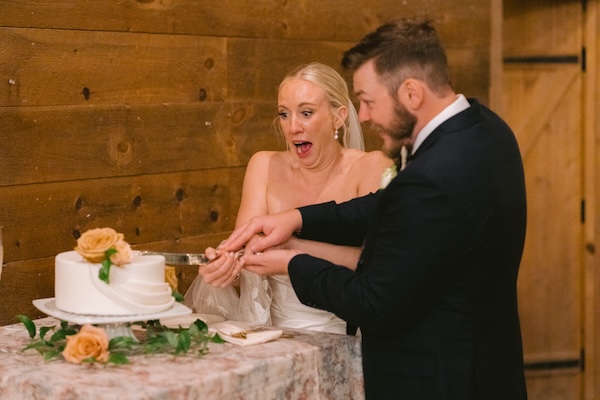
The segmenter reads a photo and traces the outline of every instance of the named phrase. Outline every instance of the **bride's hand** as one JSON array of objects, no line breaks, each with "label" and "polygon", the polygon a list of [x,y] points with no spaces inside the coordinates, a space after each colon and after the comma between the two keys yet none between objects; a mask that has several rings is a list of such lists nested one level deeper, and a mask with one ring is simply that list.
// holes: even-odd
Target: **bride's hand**
[{"label": "bride's hand", "polygon": [[297,250],[279,249],[270,249],[263,252],[251,253],[246,253],[242,258],[244,268],[260,275],[271,275],[288,274],[288,266],[291,259],[301,253]]},{"label": "bride's hand", "polygon": [[[298,239],[294,237],[292,237],[285,242],[279,245],[276,245],[269,248],[269,250],[280,249],[293,249]],[[255,243],[259,242],[264,236],[264,234],[260,233],[262,234],[255,234],[248,242],[245,246],[246,249],[250,249],[255,247]]]},{"label": "bride's hand", "polygon": [[198,271],[205,282],[213,286],[223,288],[231,285],[238,275],[244,264],[242,260],[239,259],[238,255],[232,252],[223,252],[210,247],[205,250],[205,254],[210,261],[208,264],[199,267]]}]

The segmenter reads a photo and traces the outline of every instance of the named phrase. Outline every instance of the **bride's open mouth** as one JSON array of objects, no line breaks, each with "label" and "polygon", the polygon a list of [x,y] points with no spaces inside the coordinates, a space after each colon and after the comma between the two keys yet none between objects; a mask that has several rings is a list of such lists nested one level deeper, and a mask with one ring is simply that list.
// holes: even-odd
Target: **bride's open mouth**
[{"label": "bride's open mouth", "polygon": [[295,142],[294,145],[296,148],[297,154],[300,155],[304,155],[308,153],[312,147],[312,143],[310,142]]}]

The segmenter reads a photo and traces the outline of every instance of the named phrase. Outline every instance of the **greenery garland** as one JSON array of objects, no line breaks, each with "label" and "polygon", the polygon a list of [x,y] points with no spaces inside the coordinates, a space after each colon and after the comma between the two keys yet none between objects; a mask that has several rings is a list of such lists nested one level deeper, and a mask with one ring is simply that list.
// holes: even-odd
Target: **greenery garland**
[{"label": "greenery garland", "polygon": [[[133,323],[132,325],[139,325],[146,330],[146,339],[139,341],[131,337],[123,336],[115,337],[110,340],[106,349],[102,349],[107,355],[106,359],[93,356],[80,360],[86,363],[129,364],[129,356],[143,354],[172,354],[176,356],[186,354],[193,351],[197,356],[201,356],[208,352],[208,342],[225,343],[218,335],[209,333],[207,325],[202,320],[198,319],[187,328],[172,329],[163,325],[157,320]],[[39,336],[34,322],[28,317],[24,315],[16,316],[24,325],[28,331],[31,342],[22,351],[33,349],[42,355],[45,361],[56,359],[64,356],[64,352],[70,337],[75,338],[83,326],[70,324],[65,321],[61,321],[59,326],[44,326],[39,328]]]}]

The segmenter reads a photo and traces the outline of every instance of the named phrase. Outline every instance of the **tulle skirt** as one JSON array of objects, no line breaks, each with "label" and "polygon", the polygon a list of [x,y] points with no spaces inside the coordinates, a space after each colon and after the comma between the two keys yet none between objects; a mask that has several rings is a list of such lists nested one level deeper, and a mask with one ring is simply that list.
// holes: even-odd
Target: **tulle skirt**
[{"label": "tulle skirt", "polygon": [[271,325],[271,319],[270,310],[273,296],[267,278],[243,269],[240,274],[240,287],[239,294],[233,286],[222,288],[217,288],[205,283],[200,274],[195,279],[184,297],[184,304],[192,309],[194,313],[219,315],[228,320],[243,321],[255,325]]},{"label": "tulle skirt", "polygon": [[196,278],[185,296],[184,304],[191,308],[195,313],[218,315],[228,320],[243,321],[253,325],[272,325],[285,328],[300,329],[334,333],[345,334],[347,323],[330,312],[303,305],[296,295],[292,286],[288,275],[278,275],[267,278],[248,271],[241,270],[239,293],[232,285],[226,288],[217,288],[205,283],[199,274]]}]

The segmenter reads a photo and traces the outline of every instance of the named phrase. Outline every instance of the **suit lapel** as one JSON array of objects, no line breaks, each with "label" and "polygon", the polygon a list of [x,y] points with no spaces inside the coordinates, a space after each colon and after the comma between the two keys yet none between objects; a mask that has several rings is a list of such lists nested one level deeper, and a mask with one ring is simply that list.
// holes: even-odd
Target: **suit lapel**
[{"label": "suit lapel", "polygon": [[445,121],[436,128],[423,142],[418,148],[416,152],[411,157],[411,161],[415,159],[420,154],[424,153],[429,148],[441,137],[467,128],[481,121],[483,117],[480,103],[474,99],[468,99],[472,106]]}]

